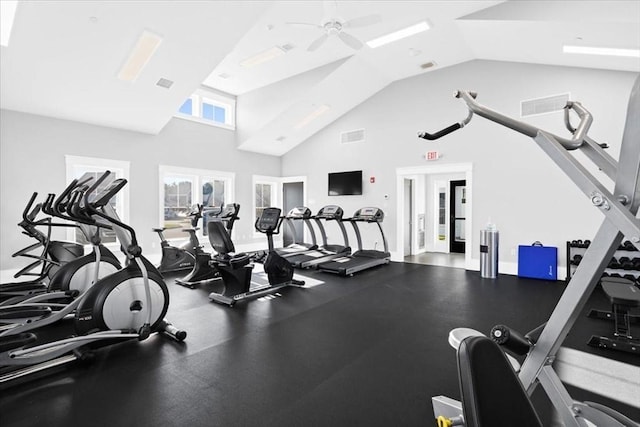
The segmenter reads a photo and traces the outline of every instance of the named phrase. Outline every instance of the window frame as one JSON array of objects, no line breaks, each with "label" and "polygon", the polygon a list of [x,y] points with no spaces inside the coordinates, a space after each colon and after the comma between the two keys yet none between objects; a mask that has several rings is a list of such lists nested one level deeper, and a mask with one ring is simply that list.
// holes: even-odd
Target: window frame
[{"label": "window frame", "polygon": [[[216,180],[225,182],[225,196],[224,205],[234,203],[235,199],[235,173],[231,172],[180,167],[168,165],[159,165],[159,185],[158,192],[159,196],[158,215],[158,224],[162,227],[164,223],[164,181],[165,177],[172,176],[184,177],[192,180],[192,204],[202,204],[202,185],[206,182],[210,182]],[[204,238],[204,230],[200,224],[197,235],[200,240]],[[175,238],[167,238],[168,242],[185,240],[187,235],[185,232],[185,237]]]},{"label": "window frame", "polygon": [[[130,162],[126,161],[100,158],[70,155],[65,155],[66,179],[67,183],[79,176],[87,172],[103,172],[108,170],[114,174],[116,178],[125,178],[129,183],[130,171]],[[121,221],[126,224],[129,220],[130,214],[130,200],[129,185],[126,185],[116,196],[116,211]],[[66,231],[66,239],[76,243],[76,229],[71,227]],[[103,244],[111,250],[119,250],[121,244],[117,241]],[[79,175],[75,172],[79,169],[83,170]]]},{"label": "window frame", "polygon": [[[230,95],[226,95],[209,90],[203,89],[198,89],[190,97],[186,98],[179,108],[190,98],[192,101],[192,115],[182,113],[178,110],[174,115],[175,117],[213,126],[219,127],[231,130],[236,130],[236,99]],[[219,107],[225,109],[225,122],[223,123],[203,118],[203,103],[209,104],[215,107]]]},{"label": "window frame", "polygon": [[[282,187],[281,182],[281,178],[277,177],[257,175],[252,175],[252,220],[254,224],[258,218],[255,215],[257,207],[256,204],[256,185],[260,184],[263,185],[269,185],[271,188],[271,202],[270,207],[277,207],[279,202],[279,192],[281,192]],[[262,237],[265,235],[257,231],[254,226],[252,232],[254,238]]]}]

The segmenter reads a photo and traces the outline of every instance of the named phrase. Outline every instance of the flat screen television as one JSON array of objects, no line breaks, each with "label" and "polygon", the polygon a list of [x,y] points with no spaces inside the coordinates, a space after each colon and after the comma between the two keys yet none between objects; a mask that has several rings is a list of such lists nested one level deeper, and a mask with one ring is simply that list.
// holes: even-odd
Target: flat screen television
[{"label": "flat screen television", "polygon": [[351,195],[362,195],[362,171],[351,171],[347,172],[328,173],[328,196]]}]

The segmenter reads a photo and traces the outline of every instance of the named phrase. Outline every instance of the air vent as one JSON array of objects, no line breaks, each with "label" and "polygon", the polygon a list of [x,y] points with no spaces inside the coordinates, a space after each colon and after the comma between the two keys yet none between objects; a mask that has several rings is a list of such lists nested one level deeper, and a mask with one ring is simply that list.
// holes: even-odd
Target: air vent
[{"label": "air vent", "polygon": [[427,69],[435,66],[437,64],[433,61],[429,61],[431,62],[424,63],[420,65],[420,68],[423,69]]},{"label": "air vent", "polygon": [[169,89],[173,84],[174,82],[170,80],[164,78],[160,78],[156,84],[158,86]]},{"label": "air vent", "polygon": [[365,129],[358,129],[356,130],[342,132],[340,136],[341,143],[349,143],[364,142],[365,138]]},{"label": "air vent", "polygon": [[537,115],[546,114],[563,110],[566,104],[570,99],[570,93],[562,94],[521,101],[521,117],[525,117]]}]

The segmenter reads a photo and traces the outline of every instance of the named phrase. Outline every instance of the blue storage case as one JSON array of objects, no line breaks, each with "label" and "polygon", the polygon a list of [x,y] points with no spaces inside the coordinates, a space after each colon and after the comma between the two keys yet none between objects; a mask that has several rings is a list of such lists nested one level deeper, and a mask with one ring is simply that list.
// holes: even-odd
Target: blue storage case
[{"label": "blue storage case", "polygon": [[545,247],[540,242],[536,242],[530,246],[520,245],[518,252],[518,276],[521,277],[551,280],[557,280],[557,247]]}]

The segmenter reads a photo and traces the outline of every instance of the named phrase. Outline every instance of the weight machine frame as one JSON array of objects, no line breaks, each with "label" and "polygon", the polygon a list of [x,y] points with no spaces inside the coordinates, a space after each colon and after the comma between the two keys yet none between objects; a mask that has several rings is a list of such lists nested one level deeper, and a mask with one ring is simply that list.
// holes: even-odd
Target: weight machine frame
[{"label": "weight machine frame", "polygon": [[[538,384],[542,385],[565,426],[586,427],[586,420],[597,425],[625,426],[637,424],[611,409],[598,404],[579,402],[573,400],[552,366],[558,351],[581,312],[611,258],[625,237],[635,244],[640,243],[640,221],[637,215],[640,202],[640,75],[634,83],[629,100],[625,127],[618,162],[604,151],[606,145],[597,143],[587,135],[592,119],[591,114],[578,102],[568,102],[565,108],[564,120],[567,128],[573,135],[570,139],[561,137],[504,115],[479,104],[476,100],[477,94],[469,91],[456,91],[454,97],[463,99],[469,108],[469,115],[462,121],[433,134],[422,132],[417,136],[430,140],[438,139],[467,125],[475,114],[531,137],[538,145],[568,176],[603,214],[605,218],[535,344],[529,352],[519,371],[519,379],[530,396]],[[572,150],[579,150],[615,183],[612,193],[571,154]],[[462,415],[459,403],[442,396],[433,397],[434,413],[448,416]],[[580,118],[580,124],[575,129],[570,122],[570,110],[574,110]]]}]

